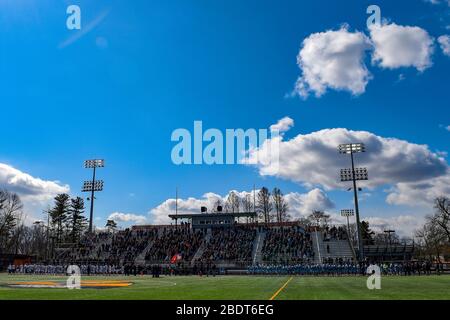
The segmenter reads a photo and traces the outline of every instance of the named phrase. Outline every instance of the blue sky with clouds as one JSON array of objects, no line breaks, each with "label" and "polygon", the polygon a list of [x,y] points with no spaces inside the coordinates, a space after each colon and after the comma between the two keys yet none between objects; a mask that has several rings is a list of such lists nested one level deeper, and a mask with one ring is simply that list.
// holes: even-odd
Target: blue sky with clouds
[{"label": "blue sky with clouds", "polygon": [[[432,195],[448,192],[449,172],[445,152],[449,150],[450,125],[448,92],[449,56],[445,54],[445,35],[450,34],[450,11],[447,1],[379,1],[384,29],[369,31],[366,25],[368,1],[143,1],[107,1],[5,0],[0,3],[0,94],[4,116],[1,127],[0,184],[22,194],[30,216],[34,218],[52,195],[69,190],[72,195],[80,195],[81,183],[91,175],[82,165],[84,159],[99,157],[106,159],[106,167],[98,173],[105,182],[105,190],[97,196],[96,213],[100,226],[112,212],[134,214],[155,222],[173,208],[166,200],[174,197],[176,185],[182,198],[194,197],[185,210],[193,210],[208,191],[225,197],[229,190],[250,191],[253,186],[279,187],[296,199],[291,205],[297,214],[303,214],[317,203],[332,212],[352,205],[350,192],[318,176],[331,173],[334,167],[327,162],[321,163],[325,156],[339,165],[344,161],[339,154],[321,153],[326,147],[350,138],[360,138],[373,147],[373,154],[362,157],[361,162],[381,178],[365,186],[361,215],[399,225],[398,217],[421,217],[430,211]],[[283,172],[278,176],[260,175],[265,168],[239,165],[209,166],[205,165],[175,166],[169,157],[174,143],[170,141],[171,132],[178,128],[192,129],[194,120],[202,120],[204,128],[266,128],[285,117],[292,119],[295,125],[285,134],[280,156]],[[73,3],[81,7],[82,30],[66,29],[66,8]],[[307,96],[294,89],[298,79],[309,89]],[[354,130],[322,132],[334,128]],[[143,218],[127,216],[141,223]],[[309,194],[318,187],[320,194]],[[427,195],[418,201],[416,194]],[[304,48],[301,61],[296,59]],[[400,139],[398,143],[387,138]]]}]

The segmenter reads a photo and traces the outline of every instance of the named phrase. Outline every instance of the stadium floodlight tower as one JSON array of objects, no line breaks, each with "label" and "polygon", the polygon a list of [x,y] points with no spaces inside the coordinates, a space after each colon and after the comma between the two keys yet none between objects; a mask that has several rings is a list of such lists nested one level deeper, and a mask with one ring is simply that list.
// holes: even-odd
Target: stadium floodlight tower
[{"label": "stadium floodlight tower", "polygon": [[392,259],[392,249],[391,234],[396,232],[394,231],[396,230],[384,230],[383,232],[387,234],[388,236],[389,246],[390,256],[391,261]]},{"label": "stadium floodlight tower", "polygon": [[346,217],[347,221],[347,228],[348,236],[350,236],[349,218],[355,215],[353,209],[342,209],[340,213],[342,217]]},{"label": "stadium floodlight tower", "polygon": [[344,154],[350,154],[351,158],[351,169],[341,169],[340,173],[342,182],[352,181],[353,185],[354,197],[354,202],[356,217],[357,235],[358,239],[359,257],[360,260],[364,260],[364,250],[361,231],[359,210],[358,201],[358,189],[355,181],[362,180],[368,180],[368,173],[366,168],[355,168],[354,163],[354,153],[358,153],[365,152],[365,145],[362,143],[352,143],[348,144],[339,144],[339,153]]},{"label": "stadium floodlight tower", "polygon": [[93,169],[93,176],[92,181],[84,181],[83,185],[82,192],[91,192],[91,196],[90,201],[91,201],[90,208],[89,232],[92,233],[93,229],[93,213],[94,207],[95,191],[103,191],[103,180],[95,180],[96,174],[96,168],[100,168],[104,167],[104,159],[94,159],[92,160],[86,160],[84,163],[85,168]]}]

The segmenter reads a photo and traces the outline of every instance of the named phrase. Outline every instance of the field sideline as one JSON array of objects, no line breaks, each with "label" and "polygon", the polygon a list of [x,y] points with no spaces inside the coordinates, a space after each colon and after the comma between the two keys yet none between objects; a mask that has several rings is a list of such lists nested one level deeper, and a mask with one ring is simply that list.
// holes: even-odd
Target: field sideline
[{"label": "field sideline", "polygon": [[198,299],[215,300],[268,300],[272,297],[276,300],[316,300],[339,299],[347,300],[370,299],[437,299],[450,300],[450,275],[416,276],[405,277],[391,276],[382,277],[381,290],[368,290],[366,286],[367,277],[324,277],[288,276],[228,276],[206,277],[188,276],[152,278],[148,276],[126,277],[122,276],[102,277],[83,277],[82,280],[123,280],[133,282],[131,286],[119,288],[69,290],[64,288],[11,288],[6,286],[14,282],[27,281],[64,281],[68,277],[56,276],[31,276],[0,274],[0,300],[11,299],[17,300],[34,299],[67,300],[90,299],[94,300],[111,299],[147,299],[151,300],[166,299],[194,300]]}]

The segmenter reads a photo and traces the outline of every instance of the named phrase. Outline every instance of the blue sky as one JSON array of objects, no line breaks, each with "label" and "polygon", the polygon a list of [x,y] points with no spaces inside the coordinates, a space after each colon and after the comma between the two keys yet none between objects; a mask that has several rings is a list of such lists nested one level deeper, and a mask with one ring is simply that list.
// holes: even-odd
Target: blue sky
[{"label": "blue sky", "polygon": [[[106,159],[106,167],[98,173],[105,182],[105,190],[97,196],[96,215],[101,218],[99,225],[114,211],[143,215],[174,195],[176,185],[182,197],[200,197],[208,191],[224,195],[230,190],[249,190],[254,186],[279,186],[285,192],[309,192],[307,187],[286,177],[262,177],[255,167],[233,165],[225,166],[174,166],[169,155],[174,144],[170,139],[172,131],[178,128],[192,129],[194,120],[202,120],[204,128],[266,128],[287,116],[295,121],[295,126],[285,134],[285,140],[328,128],[343,128],[367,131],[382,137],[394,137],[411,143],[428,145],[431,152],[448,151],[450,133],[444,128],[450,125],[448,87],[450,60],[435,41],[431,66],[422,72],[413,67],[383,68],[372,65],[369,53],[363,58],[372,76],[363,93],[356,96],[345,90],[329,90],[320,97],[289,97],[301,72],[296,60],[304,39],[313,33],[337,30],[346,23],[350,32],[360,31],[368,35],[366,9],[371,1],[167,1],[121,0],[109,1],[3,0],[0,5],[0,93],[4,117],[0,130],[2,137],[0,162],[40,179],[70,186],[70,194],[78,195],[83,180],[91,175],[82,165],[84,159],[99,157]],[[434,39],[449,33],[450,17],[448,5],[418,1],[378,1],[382,17],[395,24],[424,28]],[[362,206],[365,214],[383,216],[429,213],[427,206],[387,205],[385,190],[391,186],[375,187]],[[71,4],[79,5],[82,13],[82,30],[78,31],[66,29],[66,7]],[[337,209],[351,205],[351,194],[335,189],[326,191]],[[10,181],[2,181],[3,186],[8,188]]]}]

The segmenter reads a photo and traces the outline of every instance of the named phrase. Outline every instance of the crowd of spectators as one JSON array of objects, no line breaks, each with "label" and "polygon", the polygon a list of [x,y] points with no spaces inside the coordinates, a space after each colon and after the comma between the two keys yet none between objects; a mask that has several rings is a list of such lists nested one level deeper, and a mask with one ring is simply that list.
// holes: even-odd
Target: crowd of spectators
[{"label": "crowd of spectators", "polygon": [[309,233],[305,232],[301,227],[295,226],[290,227],[270,228],[265,230],[265,239],[262,251],[262,260],[267,263],[280,264],[285,264],[287,265],[310,261],[314,258],[314,253],[312,240]]},{"label": "crowd of spectators", "polygon": [[174,256],[178,256],[182,259],[187,261],[191,259],[204,241],[204,233],[201,231],[194,231],[187,226],[181,226],[178,228],[164,228],[156,239],[155,238],[152,245],[145,256],[145,260],[151,262],[170,262]]},{"label": "crowd of spectators", "polygon": [[133,230],[127,229],[123,231],[120,231],[114,234],[111,241],[102,243],[98,248],[98,258],[105,257],[104,260],[110,263],[133,263],[137,256],[148,246],[149,242],[155,239],[158,233],[157,229],[139,230]]},{"label": "crowd of spectators", "polygon": [[256,236],[256,230],[253,228],[242,226],[224,229],[218,229],[212,230],[212,234],[210,240],[205,249],[201,257],[201,261],[233,261],[240,262],[251,261],[254,241]]}]

